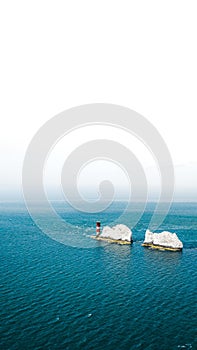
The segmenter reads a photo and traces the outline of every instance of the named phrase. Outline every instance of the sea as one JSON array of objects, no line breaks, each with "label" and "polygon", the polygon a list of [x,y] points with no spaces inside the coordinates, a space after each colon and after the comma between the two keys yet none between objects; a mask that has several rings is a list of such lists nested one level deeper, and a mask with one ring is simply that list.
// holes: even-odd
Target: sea
[{"label": "sea", "polygon": [[[132,245],[120,245],[93,241],[89,236],[95,233],[96,220],[100,220],[102,226],[111,224],[122,213],[122,203],[118,202],[98,214],[81,213],[62,202],[54,202],[53,206],[61,219],[70,224],[69,241],[60,242],[56,236],[52,238],[36,225],[23,202],[0,202],[0,238],[1,242],[0,255],[1,278],[0,283],[0,350],[7,350],[114,350],[146,349],[155,350],[197,349],[197,203],[173,203],[168,214],[157,231],[167,230],[176,233],[184,246],[182,252],[152,250],[141,246],[155,207],[153,203],[148,203],[140,220],[132,229],[134,241]],[[135,210],[126,214],[123,224],[129,224],[130,217],[135,214]],[[46,212],[42,217],[46,224],[51,222]],[[72,242],[72,234],[74,238],[73,242],[82,242],[76,247]],[[89,241],[94,242],[89,248],[85,243]]]}]

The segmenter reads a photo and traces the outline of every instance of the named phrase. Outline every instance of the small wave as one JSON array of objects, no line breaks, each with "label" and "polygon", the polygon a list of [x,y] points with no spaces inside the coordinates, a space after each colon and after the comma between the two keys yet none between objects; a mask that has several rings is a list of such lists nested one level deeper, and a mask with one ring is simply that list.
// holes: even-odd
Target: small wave
[{"label": "small wave", "polygon": [[192,344],[187,344],[189,343],[182,345],[178,345],[177,348],[182,349],[192,349]]}]

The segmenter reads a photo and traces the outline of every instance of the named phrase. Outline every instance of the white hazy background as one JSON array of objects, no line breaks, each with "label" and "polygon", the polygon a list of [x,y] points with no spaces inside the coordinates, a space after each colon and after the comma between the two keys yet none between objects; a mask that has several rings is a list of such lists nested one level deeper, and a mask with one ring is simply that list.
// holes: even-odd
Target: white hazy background
[{"label": "white hazy background", "polygon": [[[176,179],[175,200],[197,200],[197,161],[196,157],[197,143],[197,20],[197,2],[177,0],[155,1],[140,0],[132,1],[101,0],[97,1],[49,1],[11,1],[7,0],[0,3],[0,114],[1,118],[0,139],[1,158],[0,163],[0,199],[7,200],[21,198],[21,173],[23,160],[27,146],[35,133],[46,121],[63,110],[82,104],[100,102],[117,104],[131,108],[143,115],[156,127],[163,137],[171,153],[175,167]],[[53,199],[61,196],[59,186],[61,165],[69,153],[82,143],[100,136],[115,140],[131,148],[144,166],[150,188],[150,199],[157,198],[159,191],[159,178],[154,160],[145,147],[121,130],[99,126],[76,131],[69,135],[56,146],[50,156],[45,169],[45,182],[46,190]],[[116,165],[105,161],[101,161],[82,169],[79,179],[79,188],[83,196],[90,198],[96,197],[98,183],[105,178],[112,179],[117,190],[117,198],[124,198],[128,188],[127,178],[123,170]]]}]

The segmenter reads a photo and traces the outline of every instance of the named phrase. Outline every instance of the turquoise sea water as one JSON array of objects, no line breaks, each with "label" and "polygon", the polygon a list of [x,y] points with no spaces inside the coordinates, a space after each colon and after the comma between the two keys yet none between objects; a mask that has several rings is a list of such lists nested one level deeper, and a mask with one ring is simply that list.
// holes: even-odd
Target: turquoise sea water
[{"label": "turquoise sea water", "polygon": [[[166,350],[177,349],[197,349],[197,203],[178,203],[173,205],[160,230],[166,229],[177,233],[184,244],[183,252],[152,251],[141,246],[154,206],[149,204],[141,220],[133,230],[134,242],[132,246],[121,246],[112,244],[98,245],[94,248],[84,249],[70,247],[53,240],[41,232],[34,223],[22,203],[0,203],[1,270],[0,293],[1,308],[0,319],[0,349],[28,349],[32,350],[65,349],[123,350],[136,349]],[[99,218],[103,224],[110,223],[121,211],[121,203],[99,215],[81,215],[59,203],[54,204],[62,218],[81,228],[86,235],[79,239],[88,239],[89,234],[94,233],[95,221]]]}]

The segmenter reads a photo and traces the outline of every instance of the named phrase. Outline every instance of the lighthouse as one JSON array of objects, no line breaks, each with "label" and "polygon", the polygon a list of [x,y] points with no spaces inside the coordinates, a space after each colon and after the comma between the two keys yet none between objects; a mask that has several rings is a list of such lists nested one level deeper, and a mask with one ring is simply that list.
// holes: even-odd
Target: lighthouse
[{"label": "lighthouse", "polygon": [[96,236],[99,236],[100,234],[100,221],[97,221],[96,224]]}]

